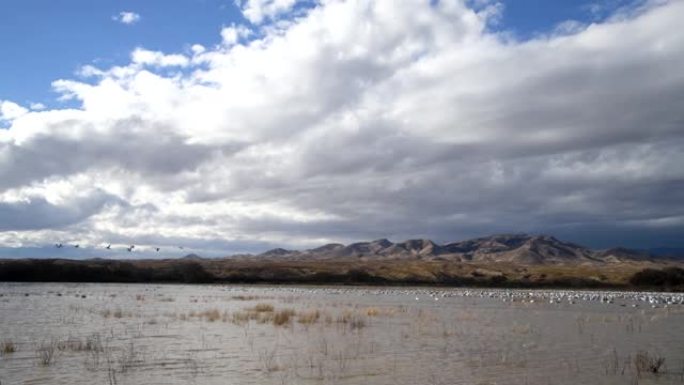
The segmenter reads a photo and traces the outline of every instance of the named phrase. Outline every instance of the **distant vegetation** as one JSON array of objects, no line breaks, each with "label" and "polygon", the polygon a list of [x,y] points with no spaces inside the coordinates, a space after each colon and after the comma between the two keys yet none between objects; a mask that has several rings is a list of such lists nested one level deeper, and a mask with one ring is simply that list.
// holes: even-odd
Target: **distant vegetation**
[{"label": "distant vegetation", "polygon": [[534,265],[524,265],[512,263],[480,263],[468,262],[404,260],[382,261],[305,261],[239,260],[226,259],[212,260],[150,260],[128,261],[98,260],[81,261],[51,259],[47,260],[0,260],[0,281],[37,282],[76,282],[241,283],[377,285],[426,285],[492,287],[504,287],[611,288],[622,289],[653,288],[667,290],[684,290],[684,269],[667,265],[659,265],[648,262],[598,265],[566,264]]},{"label": "distant vegetation", "polygon": [[158,264],[149,267],[140,262],[106,261],[80,261],[47,259],[49,260],[10,260],[0,262],[0,281],[35,282],[167,282],[194,283],[204,283],[213,282],[215,278],[206,272],[200,264],[194,262],[176,261]]},{"label": "distant vegetation", "polygon": [[662,287],[670,289],[675,289],[684,290],[684,269],[676,267],[671,267],[659,270],[650,268],[645,269],[633,275],[629,283],[634,286],[645,287]]}]

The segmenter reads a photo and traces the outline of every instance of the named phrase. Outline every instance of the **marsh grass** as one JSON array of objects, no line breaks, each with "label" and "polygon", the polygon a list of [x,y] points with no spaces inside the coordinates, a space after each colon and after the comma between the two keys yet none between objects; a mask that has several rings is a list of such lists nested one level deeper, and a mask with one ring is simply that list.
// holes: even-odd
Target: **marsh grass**
[{"label": "marsh grass", "polygon": [[251,301],[256,300],[260,298],[259,296],[251,295],[234,295],[236,296],[232,296],[231,299],[239,301]]},{"label": "marsh grass", "polygon": [[232,314],[231,318],[231,322],[234,324],[239,325],[243,325],[250,321],[250,314],[247,312],[236,312]]},{"label": "marsh grass", "polygon": [[636,355],[634,359],[634,366],[638,376],[639,376],[643,373],[647,373],[658,374],[661,370],[665,362],[665,358],[645,351],[639,351]]},{"label": "marsh grass", "polygon": [[264,303],[258,303],[253,309],[253,311],[259,313],[270,312],[274,312],[274,307],[272,304]]},{"label": "marsh grass", "polygon": [[340,324],[346,325],[352,330],[359,330],[364,328],[367,324],[366,318],[362,315],[354,311],[347,309],[342,312],[337,318],[337,323]]},{"label": "marsh grass", "polygon": [[41,344],[36,351],[38,362],[41,366],[49,366],[53,364],[55,360],[58,349],[58,342],[54,340],[49,341],[41,343]]},{"label": "marsh grass", "polygon": [[367,317],[371,317],[386,316],[386,317],[395,315],[398,313],[406,312],[406,309],[401,307],[366,307],[363,311]]},{"label": "marsh grass", "polygon": [[84,339],[74,338],[70,338],[66,340],[56,342],[56,346],[57,350],[62,351],[84,352],[91,351],[95,351],[100,352],[104,350],[100,334],[96,333],[89,336]]},{"label": "marsh grass", "polygon": [[320,319],[321,315],[320,311],[317,308],[316,310],[312,310],[308,311],[300,312],[297,317],[297,322],[303,324],[311,324],[315,323]]},{"label": "marsh grass", "polygon": [[119,369],[122,374],[126,372],[133,367],[137,359],[138,354],[132,341],[126,348],[122,349],[118,358]]},{"label": "marsh grass", "polygon": [[210,322],[214,322],[220,320],[222,317],[221,313],[216,309],[212,309],[207,311],[206,311],[199,314],[199,318],[200,317]]},{"label": "marsh grass", "polygon": [[131,317],[134,315],[130,312],[125,312],[121,309],[116,309],[114,310],[108,309],[105,310],[101,312],[101,314],[104,318],[115,318],[120,319],[124,317]]},{"label": "marsh grass", "polygon": [[247,310],[232,313],[230,318],[226,316],[225,319],[230,321],[231,323],[242,326],[251,321],[255,321],[260,324],[266,324],[270,323],[276,326],[285,326],[291,324],[293,318],[297,313],[291,309],[284,309],[276,310],[274,306],[270,304],[257,304],[255,307],[246,309]]},{"label": "marsh grass", "polygon": [[273,372],[279,370],[279,366],[277,363],[276,356],[277,348],[277,344],[271,349],[267,349],[265,348],[258,351],[258,357],[262,367],[262,370],[267,373]]},{"label": "marsh grass", "polygon": [[11,340],[10,339],[6,339],[0,343],[0,354],[2,355],[6,355],[11,354],[16,352],[17,350],[15,343]]},{"label": "marsh grass", "polygon": [[289,325],[291,322],[292,317],[295,315],[295,311],[291,309],[282,309],[284,310],[280,310],[275,313],[272,321],[273,325],[278,326],[282,326]]}]

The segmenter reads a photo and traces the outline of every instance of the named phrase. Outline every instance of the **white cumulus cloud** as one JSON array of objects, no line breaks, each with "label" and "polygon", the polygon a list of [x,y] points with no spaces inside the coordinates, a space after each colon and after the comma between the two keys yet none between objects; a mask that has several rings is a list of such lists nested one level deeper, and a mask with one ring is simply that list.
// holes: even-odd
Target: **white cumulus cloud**
[{"label": "white cumulus cloud", "polygon": [[81,72],[84,78],[55,80],[54,89],[79,104],[78,108],[29,111],[9,101],[2,102],[2,115],[10,126],[0,131],[0,213],[4,213],[0,243],[29,246],[65,241],[149,245],[189,244],[206,253],[258,251],[272,245],[300,247],[385,236],[398,239],[423,236],[442,241],[501,231],[546,231],[590,242],[594,234],[634,234],[665,242],[681,234],[684,211],[684,113],[681,108],[684,97],[684,32],[679,26],[684,7],[680,0],[654,5],[632,15],[517,42],[488,29],[497,12],[485,12],[465,1],[334,0],[321,2],[281,27],[256,29],[250,41],[237,25],[222,31],[223,44],[211,48],[195,46],[188,55],[135,49],[128,65],[106,68],[86,67]]},{"label": "white cumulus cloud", "polygon": [[245,18],[254,24],[259,24],[266,20],[271,19],[271,20],[288,12],[297,4],[298,0],[236,0],[236,3],[240,8]]},{"label": "white cumulus cloud", "polygon": [[0,120],[7,120],[5,121],[13,120],[22,116],[29,112],[27,109],[14,102],[5,100],[0,100]]},{"label": "white cumulus cloud", "polygon": [[128,11],[122,11],[117,15],[113,16],[112,19],[119,22],[123,24],[130,25],[134,24],[140,21],[141,17],[140,15],[134,12]]}]

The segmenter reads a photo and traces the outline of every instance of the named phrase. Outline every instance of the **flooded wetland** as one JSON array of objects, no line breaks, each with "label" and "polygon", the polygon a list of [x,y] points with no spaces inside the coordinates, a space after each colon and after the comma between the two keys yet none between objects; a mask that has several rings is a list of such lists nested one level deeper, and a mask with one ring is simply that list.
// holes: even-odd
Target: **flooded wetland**
[{"label": "flooded wetland", "polygon": [[0,284],[0,384],[455,384],[684,384],[684,296],[676,294],[564,291],[400,288],[233,286],[217,285]]}]

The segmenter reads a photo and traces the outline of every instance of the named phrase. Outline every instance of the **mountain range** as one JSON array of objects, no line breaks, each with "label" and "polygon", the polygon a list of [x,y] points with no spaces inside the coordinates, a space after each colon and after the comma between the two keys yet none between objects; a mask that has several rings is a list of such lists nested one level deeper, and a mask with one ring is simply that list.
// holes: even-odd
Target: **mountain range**
[{"label": "mountain range", "polygon": [[569,242],[562,241],[552,236],[547,235],[501,234],[444,244],[438,244],[428,239],[415,239],[394,243],[386,239],[380,239],[368,242],[360,242],[347,245],[334,243],[307,250],[288,250],[280,248],[273,249],[251,258],[286,260],[343,260],[347,259],[364,261],[375,260],[413,260],[467,262],[506,262],[520,264],[596,263],[613,263],[633,261],[653,261],[664,258],[645,251],[619,247],[603,250],[595,250]]}]

